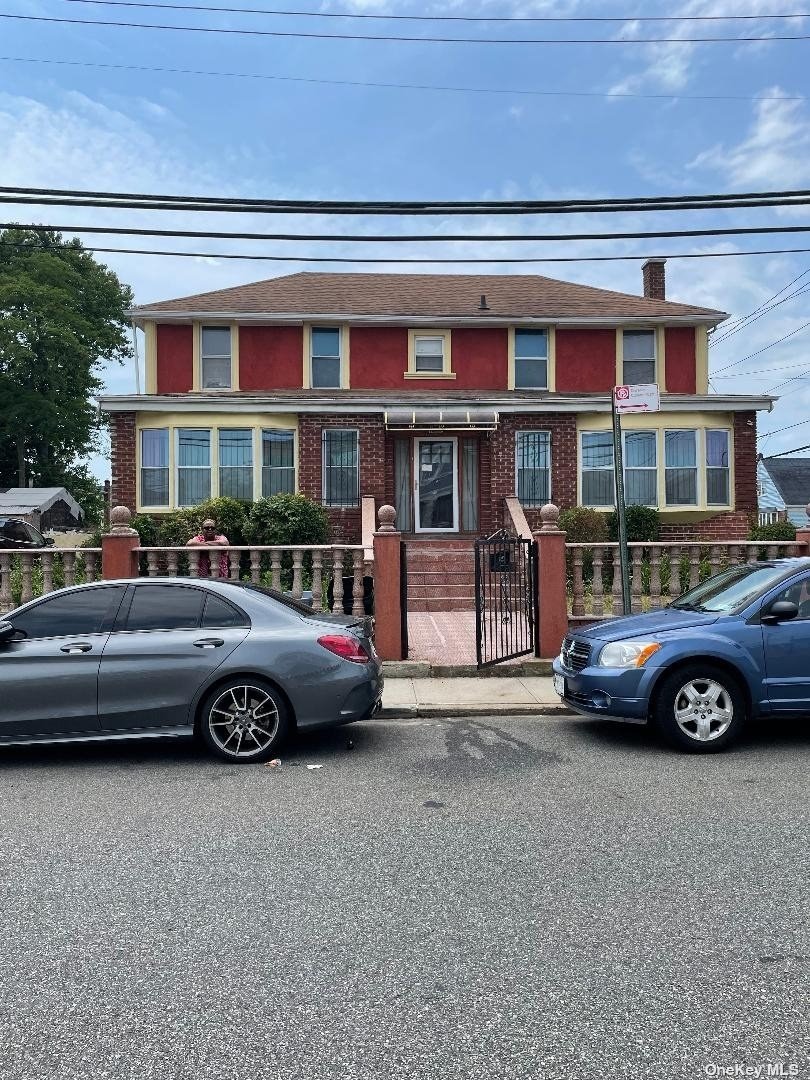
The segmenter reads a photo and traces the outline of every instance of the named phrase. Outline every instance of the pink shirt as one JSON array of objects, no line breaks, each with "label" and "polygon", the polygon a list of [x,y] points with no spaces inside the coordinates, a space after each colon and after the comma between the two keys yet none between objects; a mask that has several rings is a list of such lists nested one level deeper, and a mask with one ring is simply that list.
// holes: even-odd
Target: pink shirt
[{"label": "pink shirt", "polygon": [[[210,577],[210,560],[207,553],[201,552],[199,556],[198,571],[198,576],[203,577]],[[227,552],[223,551],[220,556],[219,565],[219,578],[228,578],[229,574],[229,565]],[[202,533],[192,538],[193,543],[207,546],[210,542]],[[217,544],[227,545],[229,542],[226,536],[219,534],[214,539]]]}]

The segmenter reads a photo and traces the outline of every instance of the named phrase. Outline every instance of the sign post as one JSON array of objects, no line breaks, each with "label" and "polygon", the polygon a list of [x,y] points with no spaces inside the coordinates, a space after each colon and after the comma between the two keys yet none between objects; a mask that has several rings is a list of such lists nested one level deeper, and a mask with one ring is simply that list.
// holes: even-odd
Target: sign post
[{"label": "sign post", "polygon": [[619,551],[623,614],[627,615],[631,614],[631,593],[629,556],[627,544],[626,513],[625,507],[621,415],[625,413],[647,413],[660,411],[660,398],[657,384],[615,386],[612,398],[612,411],[614,466]]}]

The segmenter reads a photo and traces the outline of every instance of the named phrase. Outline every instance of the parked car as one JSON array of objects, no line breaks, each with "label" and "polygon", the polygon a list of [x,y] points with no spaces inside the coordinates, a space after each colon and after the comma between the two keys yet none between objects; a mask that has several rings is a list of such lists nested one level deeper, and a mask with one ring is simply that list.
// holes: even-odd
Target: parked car
[{"label": "parked car", "polygon": [[23,520],[14,518],[0,518],[0,550],[27,550],[53,546],[53,538],[46,538],[36,529],[31,525]]},{"label": "parked car", "polygon": [[730,567],[686,593],[663,610],[611,620],[567,636],[553,665],[555,689],[568,706],[580,713],[643,724],[651,720],[674,745],[686,751],[719,751],[738,737],[746,721],[774,716],[810,715],[810,558],[780,560]]},{"label": "parked car", "polygon": [[370,718],[380,705],[383,683],[380,663],[367,632],[365,619],[316,612],[271,590],[238,581],[169,578],[106,582],[63,589],[19,607],[0,622],[0,745],[140,736],[196,735],[216,754],[231,762],[257,762],[272,757],[290,731],[345,724]]}]

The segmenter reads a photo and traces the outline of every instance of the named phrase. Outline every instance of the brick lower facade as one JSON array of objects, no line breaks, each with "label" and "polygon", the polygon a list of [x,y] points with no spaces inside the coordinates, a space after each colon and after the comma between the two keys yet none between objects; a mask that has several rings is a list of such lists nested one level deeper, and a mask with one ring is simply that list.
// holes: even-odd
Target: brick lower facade
[{"label": "brick lower facade", "polygon": [[110,426],[111,448],[111,507],[125,506],[134,512],[136,505],[136,471],[137,467],[136,446],[136,414],[132,412],[112,413]]}]

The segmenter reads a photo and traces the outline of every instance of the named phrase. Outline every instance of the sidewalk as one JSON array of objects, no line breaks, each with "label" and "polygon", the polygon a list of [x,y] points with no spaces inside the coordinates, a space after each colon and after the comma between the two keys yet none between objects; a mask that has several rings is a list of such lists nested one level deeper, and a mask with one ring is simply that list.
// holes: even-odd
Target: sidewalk
[{"label": "sidewalk", "polygon": [[451,678],[390,678],[386,680],[383,697],[383,707],[377,718],[482,715],[505,713],[515,715],[543,715],[568,714],[568,711],[554,691],[551,677],[520,677],[476,678],[455,677]]}]

